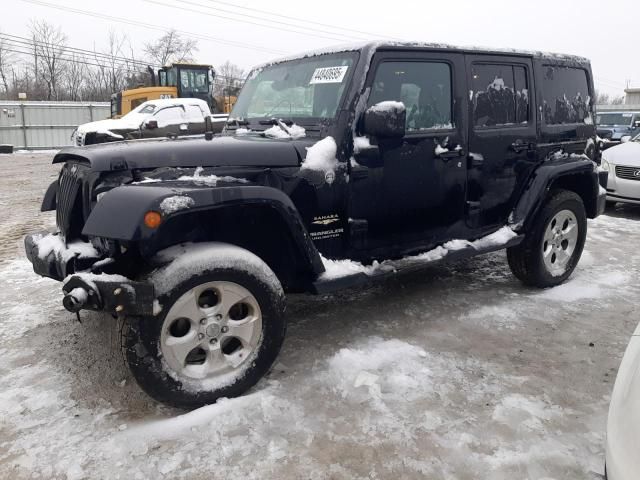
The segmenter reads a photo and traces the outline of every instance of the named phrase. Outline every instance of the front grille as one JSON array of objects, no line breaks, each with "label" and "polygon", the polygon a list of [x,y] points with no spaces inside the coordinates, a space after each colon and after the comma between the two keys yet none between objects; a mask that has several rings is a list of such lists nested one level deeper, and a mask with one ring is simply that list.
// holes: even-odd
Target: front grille
[{"label": "front grille", "polygon": [[640,181],[640,167],[622,166],[616,166],[615,169],[616,176],[623,179],[636,180]]},{"label": "front grille", "polygon": [[60,174],[58,184],[58,189],[56,201],[56,222],[59,230],[67,238],[71,232],[72,219],[77,216],[77,211],[74,215],[74,206],[78,205],[82,209],[81,202],[77,202],[77,198],[80,191],[81,181],[78,174],[79,165],[71,163],[66,163],[63,167]]}]

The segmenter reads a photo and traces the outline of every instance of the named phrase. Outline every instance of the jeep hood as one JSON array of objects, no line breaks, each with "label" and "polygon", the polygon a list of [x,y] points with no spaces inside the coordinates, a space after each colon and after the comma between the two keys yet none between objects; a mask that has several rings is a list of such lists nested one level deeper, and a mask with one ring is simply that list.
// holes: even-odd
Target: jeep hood
[{"label": "jeep hood", "polygon": [[89,163],[94,171],[103,171],[133,169],[149,169],[163,167],[187,167],[244,166],[273,167],[299,166],[301,159],[306,156],[305,147],[312,145],[317,139],[292,140],[288,139],[273,139],[256,136],[218,136],[209,141],[201,137],[180,137],[176,139],[154,139],[117,142],[80,147],[72,147],[61,150],[54,158],[53,164],[73,160]]},{"label": "jeep hood", "polygon": [[634,141],[630,141],[608,149],[603,152],[603,158],[614,165],[621,165],[635,167],[640,167],[640,142]]}]

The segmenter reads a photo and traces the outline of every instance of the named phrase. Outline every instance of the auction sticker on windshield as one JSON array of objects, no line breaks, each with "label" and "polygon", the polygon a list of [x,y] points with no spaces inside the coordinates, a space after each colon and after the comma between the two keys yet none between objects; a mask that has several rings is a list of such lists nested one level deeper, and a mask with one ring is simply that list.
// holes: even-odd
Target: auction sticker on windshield
[{"label": "auction sticker on windshield", "polygon": [[341,83],[343,80],[349,67],[347,66],[338,66],[334,67],[328,67],[316,68],[310,80],[309,84],[332,83]]}]

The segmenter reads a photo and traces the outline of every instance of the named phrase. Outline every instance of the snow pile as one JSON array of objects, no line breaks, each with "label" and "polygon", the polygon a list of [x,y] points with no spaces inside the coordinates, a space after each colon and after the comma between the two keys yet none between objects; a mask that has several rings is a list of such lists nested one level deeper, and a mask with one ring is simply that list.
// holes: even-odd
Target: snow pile
[{"label": "snow pile", "polygon": [[396,339],[384,340],[376,336],[355,345],[341,349],[328,360],[328,369],[324,381],[331,385],[332,389],[343,398],[351,397],[355,399],[370,400],[375,404],[380,402],[383,392],[391,392],[410,401],[420,398],[423,389],[430,388],[431,371],[427,360],[428,354],[421,348]]},{"label": "snow pile", "polygon": [[243,178],[238,178],[230,176],[202,175],[203,170],[204,171],[203,167],[197,167],[194,172],[193,176],[182,176],[177,178],[178,181],[191,181],[209,186],[216,186],[218,182],[226,182],[245,183],[249,181]]},{"label": "snow pile", "polygon": [[291,138],[287,131],[286,131],[279,126],[275,125],[268,129],[264,130],[263,134],[266,137],[278,139],[287,139]]},{"label": "snow pile", "polygon": [[160,204],[160,208],[162,212],[166,215],[177,212],[177,211],[187,209],[191,207],[195,204],[195,201],[190,197],[182,195],[175,195],[177,196],[166,197]]},{"label": "snow pile", "polygon": [[321,256],[325,270],[320,279],[325,281],[360,273],[370,276],[391,272],[408,267],[436,261],[445,257],[449,252],[471,247],[477,250],[481,250],[504,245],[518,235],[511,228],[505,226],[495,232],[482,238],[472,241],[456,239],[450,241],[429,251],[417,255],[405,257],[398,260],[386,260],[382,262],[375,261],[370,265],[364,265],[349,259],[333,260]]},{"label": "snow pile", "polygon": [[368,111],[377,113],[386,112],[400,113],[406,110],[404,103],[399,101],[382,101],[368,108],[367,112]]},{"label": "snow pile", "polygon": [[371,148],[370,138],[361,136],[357,136],[353,138],[354,150],[354,154],[356,154],[360,152]]},{"label": "snow pile", "polygon": [[57,257],[66,260],[74,257],[83,258],[94,258],[99,257],[99,253],[91,243],[79,241],[70,242],[69,244],[65,244],[63,237],[60,235],[51,233],[44,236],[40,236],[36,241],[37,250],[39,258],[44,260],[50,253],[54,252]]},{"label": "snow pile", "polygon": [[544,433],[547,423],[564,415],[570,414],[576,412],[565,411],[556,405],[551,405],[547,399],[533,398],[527,397],[520,394],[512,394],[503,398],[499,404],[494,409],[492,419],[498,422],[514,427],[519,428],[523,427],[529,430],[536,430]]},{"label": "snow pile", "polygon": [[334,171],[338,163],[336,158],[337,150],[337,146],[333,137],[328,136],[317,142],[312,146],[307,148],[307,154],[305,160],[302,162],[301,169],[305,169],[325,172]]},{"label": "snow pile", "polygon": [[295,124],[288,126],[282,122],[279,121],[278,125],[275,125],[264,131],[263,133],[266,137],[280,139],[297,139],[302,138],[306,136],[306,130],[302,127]]},{"label": "snow pile", "polygon": [[577,272],[568,280],[564,283],[560,285],[537,294],[537,297],[547,300],[562,302],[576,302],[580,300],[602,298],[607,295],[607,290],[626,284],[630,279],[629,275],[625,272],[617,270],[606,272],[592,273],[588,274],[580,270],[580,263]]},{"label": "snow pile", "polygon": [[242,127],[235,129],[234,134],[237,136],[245,136],[251,134],[252,132],[251,130],[243,127]]}]

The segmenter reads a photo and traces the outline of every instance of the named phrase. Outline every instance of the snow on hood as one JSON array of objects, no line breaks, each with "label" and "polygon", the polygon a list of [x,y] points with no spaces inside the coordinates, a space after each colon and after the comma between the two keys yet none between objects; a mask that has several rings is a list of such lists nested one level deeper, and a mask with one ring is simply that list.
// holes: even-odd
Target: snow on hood
[{"label": "snow on hood", "polygon": [[301,169],[305,169],[328,172],[330,171],[334,171],[338,163],[336,158],[337,148],[336,143],[332,136],[328,136],[309,147],[307,147],[307,154],[305,160],[302,162]]},{"label": "snow on hood", "polygon": [[135,130],[139,128],[141,124],[148,115],[143,115],[135,114],[137,115],[128,116],[117,119],[107,119],[83,124],[77,127],[77,132],[81,134],[84,133],[105,133],[109,134],[115,130]]},{"label": "snow on hood", "polygon": [[640,167],[640,142],[634,141],[630,141],[605,150],[602,155],[605,160],[615,165],[623,165],[635,167]]}]

